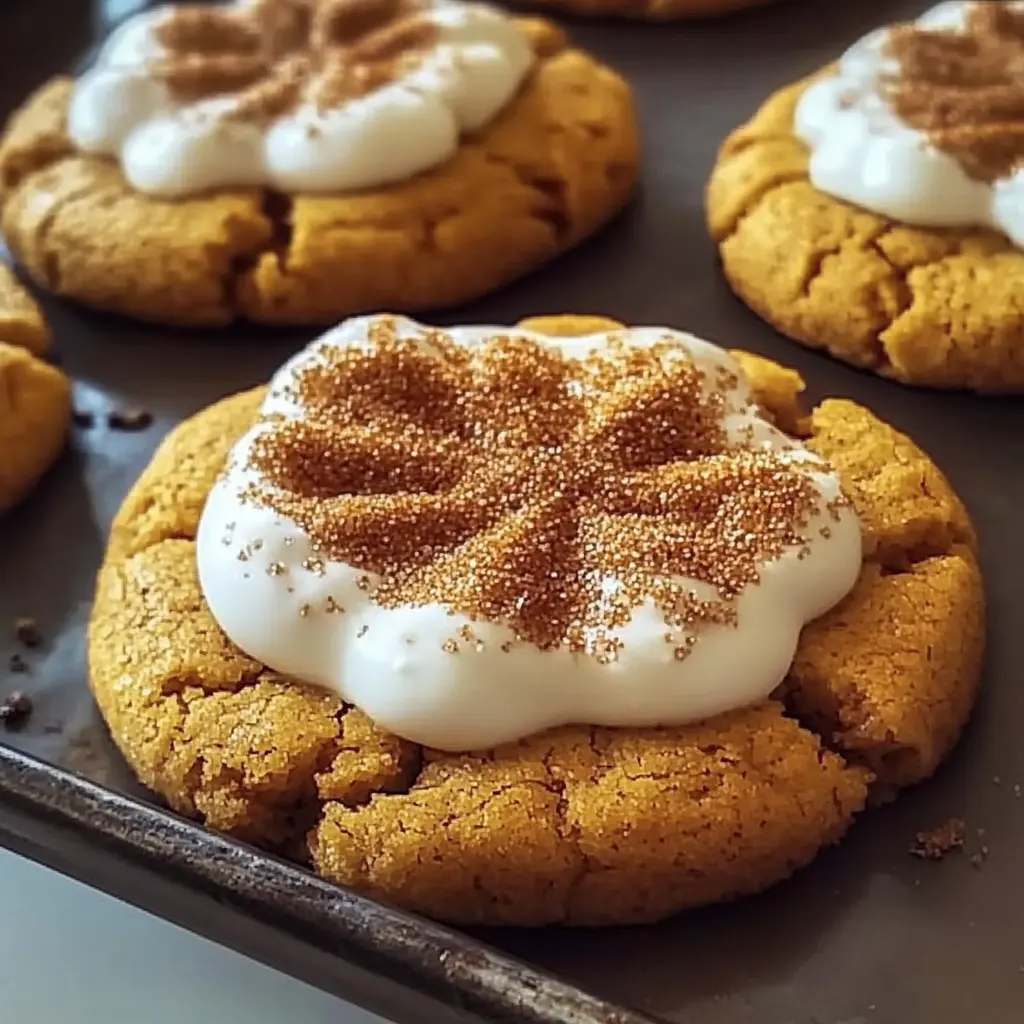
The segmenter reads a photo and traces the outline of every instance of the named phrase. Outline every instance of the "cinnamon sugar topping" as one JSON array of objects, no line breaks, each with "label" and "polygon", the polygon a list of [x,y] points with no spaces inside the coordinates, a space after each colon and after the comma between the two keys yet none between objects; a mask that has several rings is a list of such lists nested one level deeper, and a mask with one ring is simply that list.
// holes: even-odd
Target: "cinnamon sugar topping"
[{"label": "cinnamon sugar topping", "polygon": [[1024,10],[1006,2],[971,3],[965,11],[965,30],[956,32],[929,29],[909,23],[892,29],[886,51],[899,63],[899,73],[883,79],[883,92],[896,114],[909,126],[926,134],[935,147],[953,156],[970,177],[988,182],[1011,175],[1024,161]]},{"label": "cinnamon sugar topping", "polygon": [[414,66],[436,42],[437,29],[421,12],[423,0],[258,0],[252,4],[217,7],[182,5],[174,8],[156,24],[156,38],[166,53],[150,64],[150,72],[168,85],[182,103],[219,95],[236,93],[234,119],[272,120],[293,111],[306,93],[323,109],[343,103],[385,85]]},{"label": "cinnamon sugar topping", "polygon": [[224,17],[227,11],[213,7],[188,5],[177,7],[155,25],[156,40],[165,48],[173,53],[198,55],[205,54],[225,55],[233,53],[251,55],[263,52],[263,33],[259,30],[256,18]]},{"label": "cinnamon sugar topping", "polygon": [[[736,623],[735,598],[758,579],[758,566],[806,543],[804,534],[819,497],[810,472],[822,466],[730,440],[721,426],[730,381],[701,372],[687,352],[670,340],[642,350],[612,339],[608,347],[578,361],[523,336],[498,336],[479,348],[467,349],[439,330],[412,340],[400,338],[391,319],[380,317],[371,328],[369,348],[324,348],[319,360],[295,374],[290,389],[305,411],[304,419],[269,419],[251,448],[250,465],[265,483],[251,487],[245,499],[295,521],[324,556],[378,576],[371,599],[384,606],[440,604],[476,619],[508,622],[519,637],[543,648],[564,646],[607,663],[618,659],[620,642],[607,631],[626,622],[640,603],[651,598],[663,611],[669,628]],[[693,642],[679,637],[674,656],[685,659]],[[460,634],[451,640],[452,649],[477,638]]]},{"label": "cinnamon sugar topping", "polygon": [[400,18],[403,11],[403,0],[338,0],[334,3],[326,5],[316,21],[314,39],[317,46],[325,48],[333,44],[343,46],[358,42],[362,37]]}]

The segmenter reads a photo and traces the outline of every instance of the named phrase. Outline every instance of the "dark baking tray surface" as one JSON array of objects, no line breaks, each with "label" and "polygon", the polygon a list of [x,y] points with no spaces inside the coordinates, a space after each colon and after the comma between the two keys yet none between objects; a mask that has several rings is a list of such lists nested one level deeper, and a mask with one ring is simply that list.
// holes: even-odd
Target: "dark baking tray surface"
[{"label": "dark baking tray surface", "polygon": [[[656,927],[594,932],[538,931],[462,935],[394,913],[169,815],[136,785],[104,733],[86,690],[83,631],[108,521],[160,438],[176,422],[219,396],[262,380],[313,331],[271,335],[249,329],[191,334],[141,327],[51,301],[47,305],[65,363],[78,382],[78,404],[100,410],[125,402],[146,406],[156,419],[143,433],[79,432],[73,449],[32,498],[0,526],[0,666],[16,648],[4,622],[35,615],[47,638],[30,675],[4,677],[0,688],[28,687],[37,703],[30,725],[0,743],[0,842],[407,1024],[477,1019],[622,1024],[649,1016],[682,1024],[957,1024],[974,1017],[992,1024],[1021,1021],[1024,1002],[1024,801],[1024,689],[1020,684],[1024,650],[1024,538],[1024,402],[911,391],[856,372],[785,342],[740,306],[722,285],[702,222],[702,188],[718,143],[769,91],[833,57],[852,38],[880,22],[921,11],[922,2],[790,0],[733,19],[693,26],[573,25],[575,37],[630,76],[638,90],[646,139],[645,186],[635,207],[598,239],[529,280],[438,321],[510,322],[524,315],[563,311],[603,313],[631,323],[667,323],[771,356],[802,370],[812,397],[850,395],[920,441],[965,496],[980,530],[990,605],[990,650],[983,698],[962,745],[940,776],[883,810],[867,813],[845,842],[790,882],[758,898],[689,915]],[[0,5],[0,108],[9,109],[35,84],[85,50],[95,25],[83,0],[4,0]],[[968,849],[937,864],[910,859],[906,848],[916,832],[956,815],[968,822]]]}]

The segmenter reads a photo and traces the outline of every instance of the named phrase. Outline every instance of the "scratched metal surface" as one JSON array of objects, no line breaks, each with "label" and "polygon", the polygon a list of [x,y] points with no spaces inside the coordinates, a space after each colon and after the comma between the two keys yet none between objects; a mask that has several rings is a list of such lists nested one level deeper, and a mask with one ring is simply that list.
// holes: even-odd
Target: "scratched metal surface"
[{"label": "scratched metal surface", "polygon": [[[646,151],[643,192],[635,206],[602,236],[540,273],[473,306],[435,319],[508,322],[529,314],[564,311],[604,313],[630,323],[668,323],[790,363],[806,376],[811,397],[849,395],[917,438],[949,474],[970,506],[981,533],[990,604],[990,647],[984,696],[961,748],[937,778],[883,811],[867,813],[845,842],[791,882],[760,897],[648,928],[586,932],[543,931],[460,936],[398,916],[317,882],[305,874],[163,815],[136,784],[107,739],[87,693],[82,632],[108,521],[158,440],[177,421],[223,394],[262,380],[312,332],[178,332],[142,327],[48,301],[62,359],[78,382],[80,403],[100,410],[126,400],[154,411],[154,427],[142,434],[84,432],[54,474],[0,529],[0,622],[36,615],[48,639],[29,676],[3,680],[0,689],[27,685],[38,705],[29,729],[3,737],[18,750],[83,776],[117,795],[72,782],[0,750],[0,840],[404,1022],[464,1020],[459,1004],[489,1019],[587,1022],[642,1019],[584,996],[580,990],[676,1024],[958,1024],[973,1014],[991,1024],[1019,1021],[1024,994],[1024,896],[1017,868],[1024,858],[1021,743],[1024,580],[1019,518],[1024,502],[1024,402],[915,392],[863,375],[787,343],[740,306],[722,285],[702,223],[702,188],[718,143],[769,91],[830,59],[849,40],[875,24],[922,10],[922,2],[790,0],[734,19],[692,26],[572,25],[574,36],[634,80],[643,117]],[[0,110],[10,109],[31,86],[84,51],[97,24],[76,0],[0,3]],[[967,818],[970,848],[991,851],[980,871],[963,855],[925,866],[904,852],[914,832],[954,815]],[[487,951],[478,938],[568,982],[563,985]],[[0,634],[0,664],[14,647]]]}]

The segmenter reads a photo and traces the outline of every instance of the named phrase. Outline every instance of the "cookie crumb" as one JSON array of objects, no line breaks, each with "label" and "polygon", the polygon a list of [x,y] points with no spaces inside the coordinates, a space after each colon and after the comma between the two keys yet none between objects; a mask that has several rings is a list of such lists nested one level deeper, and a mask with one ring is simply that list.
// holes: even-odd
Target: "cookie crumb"
[{"label": "cookie crumb", "polygon": [[988,857],[989,851],[989,847],[982,845],[981,848],[970,856],[969,861],[972,867],[980,870],[984,864]]},{"label": "cookie crumb", "polygon": [[35,620],[29,617],[23,617],[15,620],[14,627],[14,635],[18,642],[29,648],[36,648],[42,645],[43,637]]},{"label": "cookie crumb", "polygon": [[33,704],[28,695],[20,691],[14,691],[0,703],[0,722],[9,730],[18,730],[26,723],[33,710]]},{"label": "cookie crumb", "polygon": [[95,414],[91,410],[81,409],[75,409],[73,412],[73,422],[75,426],[81,429],[91,429],[95,424]]},{"label": "cookie crumb", "polygon": [[10,673],[26,673],[30,670],[28,665],[20,654],[15,653],[10,656],[8,664]]},{"label": "cookie crumb", "polygon": [[958,818],[950,818],[949,820],[933,829],[918,832],[908,851],[911,855],[922,859],[941,860],[949,853],[962,847],[966,836],[966,827],[964,821]]},{"label": "cookie crumb", "polygon": [[149,411],[139,407],[127,407],[111,411],[107,417],[108,424],[112,429],[124,431],[135,431],[144,430],[153,423],[153,415]]}]

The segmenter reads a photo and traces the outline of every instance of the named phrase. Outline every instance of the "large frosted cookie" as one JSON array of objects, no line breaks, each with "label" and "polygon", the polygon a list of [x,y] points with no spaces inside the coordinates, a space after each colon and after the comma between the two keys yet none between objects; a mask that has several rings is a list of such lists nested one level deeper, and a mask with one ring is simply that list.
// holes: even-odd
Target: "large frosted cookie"
[{"label": "large frosted cookie", "polygon": [[1017,3],[944,3],[917,21],[871,34],[852,47],[835,67],[777,93],[722,146],[707,192],[708,219],[729,283],[748,305],[787,336],[858,366],[910,384],[991,392],[1024,390],[1024,306],[1019,298],[1024,280],[1024,144],[1024,91],[1014,69],[1024,55],[1024,7]]},{"label": "large frosted cookie", "polygon": [[0,511],[12,506],[28,493],[59,455],[65,444],[71,417],[71,390],[69,381],[61,371],[37,356],[49,347],[49,334],[39,308],[5,265],[0,264]]},{"label": "large frosted cookie", "polygon": [[451,306],[484,294],[541,265],[591,235],[626,204],[638,176],[638,137],[631,89],[617,74],[568,44],[562,32],[546,20],[513,18],[483,5],[436,0],[324,0],[314,9],[291,0],[243,0],[227,7],[158,8],[133,18],[113,35],[95,68],[76,82],[60,77],[43,86],[12,118],[0,147],[3,231],[11,249],[39,285],[94,306],[150,320],[187,324],[223,324],[237,318],[276,323],[321,322],[380,307],[420,310]]},{"label": "large frosted cookie", "polygon": [[852,402],[829,399],[806,416],[797,404],[803,382],[792,370],[661,328],[628,330],[601,318],[551,317],[508,328],[426,329],[397,317],[350,320],[298,355],[266,387],[225,399],[180,426],[163,444],[117,514],[101,574],[88,638],[92,688],[116,741],[144,783],[205,824],[307,860],[325,877],[447,921],[524,925],[635,923],[757,890],[784,878],[842,835],[864,803],[928,776],[952,747],[974,701],[983,644],[983,598],[970,521],[942,474],[913,443]]}]

